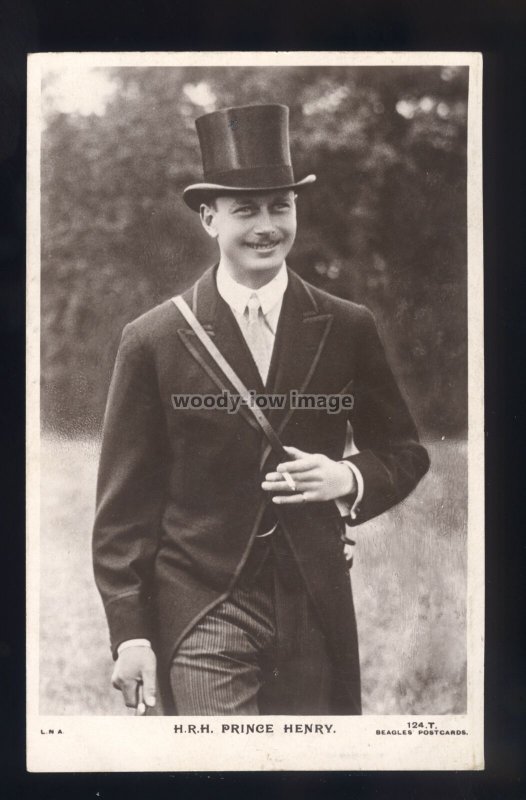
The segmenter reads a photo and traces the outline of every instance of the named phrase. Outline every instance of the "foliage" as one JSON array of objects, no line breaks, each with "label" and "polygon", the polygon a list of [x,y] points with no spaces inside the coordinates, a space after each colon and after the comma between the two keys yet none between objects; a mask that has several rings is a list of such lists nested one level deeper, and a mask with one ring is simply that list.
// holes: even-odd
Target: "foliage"
[{"label": "foliage", "polygon": [[299,199],[299,236],[290,257],[290,265],[309,281],[369,306],[377,315],[388,351],[420,423],[437,436],[463,431],[466,425],[466,164],[467,69],[432,67],[156,68],[110,68],[101,71],[116,84],[101,114],[62,113],[49,101],[42,150],[42,409],[46,425],[71,432],[95,430],[100,424],[112,365],[123,324],[191,283],[216,256],[212,246],[203,236],[197,216],[186,208],[180,196],[184,186],[200,177],[200,160],[194,118],[213,108],[250,102],[283,102],[291,108],[291,142],[296,175],[316,172],[319,181]]},{"label": "foliage", "polygon": [[[404,504],[353,530],[357,543],[352,571],[353,592],[359,632],[363,705],[365,714],[463,714],[466,709],[466,499],[467,451],[465,442],[447,442],[430,446],[431,471]],[[121,715],[132,713],[126,710],[120,694],[111,688],[110,679],[113,667],[103,606],[94,583],[91,562],[91,533],[99,446],[97,441],[44,436],[42,448],[42,517],[40,545],[40,714]]]}]

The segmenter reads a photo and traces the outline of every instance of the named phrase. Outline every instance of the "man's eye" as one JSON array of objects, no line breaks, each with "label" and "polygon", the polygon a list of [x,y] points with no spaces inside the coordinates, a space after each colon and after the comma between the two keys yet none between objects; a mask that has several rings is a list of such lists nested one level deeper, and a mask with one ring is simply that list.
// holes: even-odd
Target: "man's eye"
[{"label": "man's eye", "polygon": [[290,208],[290,204],[286,202],[282,202],[275,205],[275,209],[278,211],[285,211],[289,209]]},{"label": "man's eye", "polygon": [[243,207],[238,207],[235,211],[236,214],[247,214],[252,212],[252,208],[248,206],[241,206]]}]

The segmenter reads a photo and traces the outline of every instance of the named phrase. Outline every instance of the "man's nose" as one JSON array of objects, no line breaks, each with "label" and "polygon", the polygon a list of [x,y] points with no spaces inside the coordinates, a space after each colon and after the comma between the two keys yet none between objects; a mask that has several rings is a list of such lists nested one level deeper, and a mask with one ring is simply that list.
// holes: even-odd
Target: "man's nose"
[{"label": "man's nose", "polygon": [[260,211],[257,217],[256,222],[254,227],[254,231],[259,234],[268,233],[274,231],[274,224],[271,216],[268,211],[265,209]]}]

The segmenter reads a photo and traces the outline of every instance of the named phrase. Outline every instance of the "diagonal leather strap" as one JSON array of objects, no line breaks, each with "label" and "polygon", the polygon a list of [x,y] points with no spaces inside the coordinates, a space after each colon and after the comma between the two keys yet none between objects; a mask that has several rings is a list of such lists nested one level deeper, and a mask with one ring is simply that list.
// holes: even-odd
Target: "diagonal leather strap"
[{"label": "diagonal leather strap", "polygon": [[172,297],[172,301],[184,317],[217,366],[239,394],[247,408],[256,420],[277,456],[282,461],[290,458],[277,434],[260,408],[251,403],[249,391],[232,367],[216,346],[182,296]]}]

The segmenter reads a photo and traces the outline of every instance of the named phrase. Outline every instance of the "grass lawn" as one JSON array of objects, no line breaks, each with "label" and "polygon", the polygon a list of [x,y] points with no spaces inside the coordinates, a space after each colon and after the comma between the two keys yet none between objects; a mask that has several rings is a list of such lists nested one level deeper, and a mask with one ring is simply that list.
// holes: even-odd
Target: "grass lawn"
[{"label": "grass lawn", "polygon": [[[416,490],[403,504],[376,520],[354,529],[358,542],[352,576],[359,631],[364,713],[375,714],[463,713],[465,709],[466,653],[466,515],[467,473],[466,444],[460,441],[430,445],[432,469]],[[90,539],[93,516],[98,444],[95,440],[69,440],[47,437],[42,442],[40,709],[41,714],[121,715],[130,713],[123,705],[120,693],[110,687],[112,663],[104,613],[92,576]]]}]

